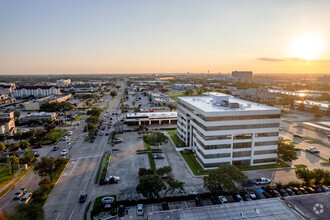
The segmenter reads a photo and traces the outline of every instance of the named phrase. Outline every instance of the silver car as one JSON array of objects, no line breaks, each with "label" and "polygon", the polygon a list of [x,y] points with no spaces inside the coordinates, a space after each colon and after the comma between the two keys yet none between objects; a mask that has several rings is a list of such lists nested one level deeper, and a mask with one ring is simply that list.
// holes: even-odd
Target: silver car
[{"label": "silver car", "polygon": [[138,204],[136,208],[137,216],[143,216],[144,214],[143,208],[143,204]]}]

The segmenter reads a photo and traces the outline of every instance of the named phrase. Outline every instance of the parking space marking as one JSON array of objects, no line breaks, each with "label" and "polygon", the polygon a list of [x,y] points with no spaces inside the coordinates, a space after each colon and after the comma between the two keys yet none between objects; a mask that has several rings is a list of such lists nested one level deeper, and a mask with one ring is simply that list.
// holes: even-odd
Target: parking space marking
[{"label": "parking space marking", "polygon": [[59,217],[61,213],[59,213],[56,219],[57,220]]},{"label": "parking space marking", "polygon": [[72,191],[72,190],[71,190],[68,195],[67,197],[68,199],[70,195]]},{"label": "parking space marking", "polygon": [[69,220],[71,220],[71,218],[74,212],[74,209],[71,213],[71,216],[70,214]]}]

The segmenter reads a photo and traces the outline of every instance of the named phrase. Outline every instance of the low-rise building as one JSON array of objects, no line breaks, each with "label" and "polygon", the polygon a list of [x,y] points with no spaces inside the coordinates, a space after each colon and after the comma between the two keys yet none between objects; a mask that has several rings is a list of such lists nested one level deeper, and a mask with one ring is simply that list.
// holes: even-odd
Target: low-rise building
[{"label": "low-rise building", "polygon": [[191,84],[173,84],[172,88],[176,90],[181,90],[181,91],[189,89],[194,89],[195,87],[195,85]]},{"label": "low-rise building", "polygon": [[323,111],[324,112],[329,111],[330,107],[330,102],[313,101],[309,100],[304,100],[306,101],[294,101],[294,105],[295,107],[299,107],[301,104],[302,103],[304,104],[304,108],[308,109],[312,109],[315,105],[316,106],[319,108],[319,111]]},{"label": "low-rise building", "polygon": [[168,104],[175,104],[175,101],[172,99],[167,95],[159,92],[150,92],[148,93],[150,100],[151,98],[151,102],[156,106],[164,106]]},{"label": "low-rise building", "polygon": [[32,120],[39,120],[39,119],[43,121],[47,121],[49,120],[53,121],[57,119],[57,114],[53,112],[48,113],[44,112],[39,112],[41,113],[33,113],[29,114],[21,119],[24,123],[25,122]]},{"label": "low-rise building", "polygon": [[56,85],[59,87],[66,87],[70,85],[71,85],[71,79],[60,79],[62,80],[57,80]]},{"label": "low-rise building", "polygon": [[240,92],[239,97],[240,95],[240,98],[255,102],[261,102],[265,103],[267,102],[272,103],[270,102],[275,102],[277,98],[276,94],[269,92],[267,87],[259,86],[261,87],[255,88],[249,88]]},{"label": "low-rise building", "polygon": [[153,125],[172,124],[176,124],[177,122],[177,112],[173,111],[171,112],[153,112],[133,113],[127,113],[125,123],[129,126],[149,125]]},{"label": "low-rise building", "polygon": [[11,113],[0,113],[0,135],[9,135],[11,136],[15,134],[16,133],[16,129],[15,125],[14,116],[13,112],[9,112]]},{"label": "low-rise building", "polygon": [[62,88],[63,91],[68,92],[74,91],[76,93],[92,93],[97,91],[97,88],[91,85],[77,85],[75,86],[74,86]]},{"label": "low-rise building", "polygon": [[191,97],[178,97],[178,120],[177,127],[178,137],[195,152],[197,160],[206,169],[214,168],[224,164],[245,165],[249,165],[253,166],[260,165],[273,164],[276,162],[280,119],[280,109],[275,108],[239,99],[220,93],[209,93],[209,96]]},{"label": "low-rise building", "polygon": [[40,106],[42,103],[49,102],[62,102],[67,100],[71,98],[73,96],[70,94],[66,95],[54,95],[46,97],[36,100],[24,103],[25,110],[30,111],[36,111],[40,110]]},{"label": "low-rise building", "polygon": [[32,96],[37,97],[44,97],[52,95],[57,95],[61,94],[60,90],[58,87],[54,86],[24,86],[22,87],[17,87],[14,91],[14,95],[16,98],[20,98]]}]

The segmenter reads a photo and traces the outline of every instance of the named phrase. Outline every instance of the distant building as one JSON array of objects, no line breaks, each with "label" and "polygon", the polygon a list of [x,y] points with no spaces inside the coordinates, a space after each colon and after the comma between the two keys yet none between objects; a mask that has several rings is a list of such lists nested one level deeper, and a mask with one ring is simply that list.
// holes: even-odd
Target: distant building
[{"label": "distant building", "polygon": [[309,100],[304,100],[306,101],[294,101],[294,105],[295,107],[299,107],[301,104],[302,103],[304,104],[304,108],[309,109],[313,108],[313,106],[317,106],[319,107],[319,111],[323,111],[325,112],[329,110],[330,108],[330,102],[313,101]]},{"label": "distant building", "polygon": [[51,113],[42,112],[38,113],[33,113],[26,116],[20,119],[25,122],[32,120],[39,120],[39,119],[43,121],[53,120],[51,121],[53,121],[57,119],[57,114],[53,112]]},{"label": "distant building", "polygon": [[233,77],[245,80],[252,80],[252,71],[233,71],[232,73],[232,77]]},{"label": "distant building", "polygon": [[154,112],[134,113],[127,113],[125,121],[128,126],[150,125],[172,124],[176,125],[177,121],[177,112],[171,111],[173,112]]},{"label": "distant building", "polygon": [[15,88],[15,84],[11,83],[0,83],[0,96],[5,95],[8,97],[9,96],[13,94]]},{"label": "distant building", "polygon": [[71,85],[71,79],[60,79],[62,80],[57,80],[56,85],[59,87],[66,87],[70,85]]},{"label": "distant building", "polygon": [[175,104],[175,101],[172,99],[167,95],[159,92],[150,92],[148,93],[150,100],[151,98],[151,102],[156,106],[164,106],[168,104]]},{"label": "distant building", "polygon": [[197,160],[205,169],[212,169],[224,164],[243,165],[252,165],[250,166],[273,164],[276,162],[280,119],[280,109],[275,108],[235,98],[226,94],[218,93],[209,93],[209,96],[184,97],[178,97],[178,121],[177,125],[178,137],[195,152]]},{"label": "distant building", "polygon": [[54,86],[22,86],[24,87],[19,87],[14,90],[14,95],[16,98],[20,98],[32,96],[37,97],[43,97],[53,95],[57,95],[61,94],[60,90],[58,87]]},{"label": "distant building", "polygon": [[15,125],[14,116],[13,112],[9,112],[11,113],[0,113],[0,135],[8,135],[12,136],[16,133],[16,129]]},{"label": "distant building", "polygon": [[323,76],[318,78],[318,80],[320,83],[324,83],[330,85],[330,75],[325,75]]},{"label": "distant building", "polygon": [[191,84],[173,84],[172,88],[176,90],[181,90],[194,89],[195,87],[195,85]]},{"label": "distant building", "polygon": [[69,94],[67,95],[54,95],[42,98],[34,101],[26,102],[24,104],[25,110],[30,111],[35,111],[40,110],[40,106],[42,103],[49,102],[62,102],[68,100],[73,95]]},{"label": "distant building", "polygon": [[63,88],[63,91],[68,92],[73,91],[77,93],[92,93],[97,91],[97,88],[91,85],[77,85],[75,86],[67,87]]},{"label": "distant building", "polygon": [[275,102],[277,98],[276,94],[269,92],[267,87],[261,87],[263,86],[256,88],[249,88],[240,92],[240,98],[255,102],[264,102],[262,103],[271,102]]}]

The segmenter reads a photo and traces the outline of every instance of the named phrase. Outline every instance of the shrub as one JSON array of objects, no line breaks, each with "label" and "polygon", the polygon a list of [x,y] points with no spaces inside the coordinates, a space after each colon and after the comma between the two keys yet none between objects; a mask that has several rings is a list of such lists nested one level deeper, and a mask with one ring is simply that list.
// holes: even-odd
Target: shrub
[{"label": "shrub", "polygon": [[147,175],[153,175],[154,174],[153,170],[145,168],[140,168],[138,174],[139,174],[139,178],[140,177]]}]

